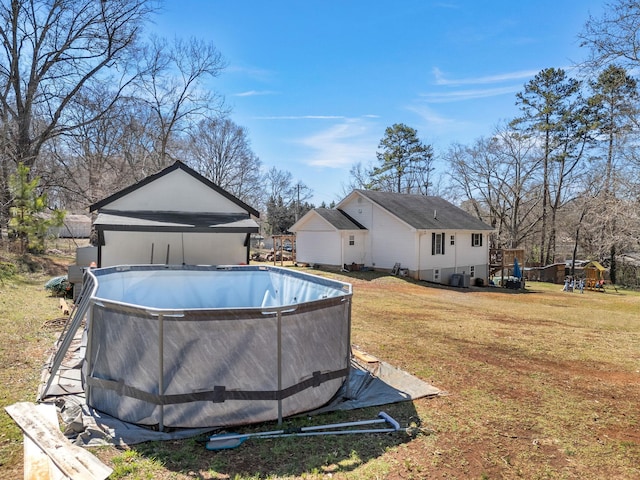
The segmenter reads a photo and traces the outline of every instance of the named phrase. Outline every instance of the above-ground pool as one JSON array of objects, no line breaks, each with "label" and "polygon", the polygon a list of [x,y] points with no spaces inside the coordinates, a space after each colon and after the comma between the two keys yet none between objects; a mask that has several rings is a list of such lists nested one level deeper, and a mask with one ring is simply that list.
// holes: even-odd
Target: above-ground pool
[{"label": "above-ground pool", "polygon": [[87,318],[87,347],[83,372],[87,402],[91,407],[128,422],[159,427],[194,427],[225,426],[273,420],[320,407],[332,399],[348,376],[350,360],[351,285],[293,270],[274,267],[246,266],[215,267],[150,265],[110,267],[86,272],[83,292]]}]

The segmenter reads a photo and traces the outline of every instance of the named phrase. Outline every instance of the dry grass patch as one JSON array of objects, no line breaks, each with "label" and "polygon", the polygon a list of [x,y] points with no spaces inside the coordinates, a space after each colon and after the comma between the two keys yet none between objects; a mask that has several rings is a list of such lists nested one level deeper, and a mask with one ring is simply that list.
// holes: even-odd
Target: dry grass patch
[{"label": "dry grass patch", "polygon": [[[364,350],[406,370],[450,393],[446,396],[384,407],[404,425],[412,415],[418,415],[433,434],[414,437],[401,434],[262,440],[250,440],[235,450],[208,452],[198,440],[140,444],[125,450],[104,447],[95,451],[98,456],[117,470],[112,478],[205,479],[330,478],[368,479],[447,478],[640,478],[640,295],[624,291],[566,293],[557,285],[530,283],[525,293],[486,288],[462,290],[442,288],[373,272],[346,274],[311,271],[354,283],[352,341]],[[54,335],[45,325],[57,316],[57,303],[42,290],[42,279],[1,283],[2,301],[14,306],[10,319],[0,319],[0,377],[4,405],[34,398],[41,366]],[[19,478],[22,440],[4,412],[0,441],[1,477]],[[293,420],[297,426],[375,418],[377,408]],[[256,425],[239,431],[273,430],[274,425]]]}]

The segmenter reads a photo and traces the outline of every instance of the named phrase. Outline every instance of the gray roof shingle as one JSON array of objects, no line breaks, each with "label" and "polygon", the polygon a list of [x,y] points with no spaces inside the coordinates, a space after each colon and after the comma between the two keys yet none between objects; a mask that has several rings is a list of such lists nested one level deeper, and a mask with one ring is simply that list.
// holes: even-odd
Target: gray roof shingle
[{"label": "gray roof shingle", "polygon": [[98,215],[94,223],[98,231],[110,230],[129,231],[199,232],[223,231],[241,233],[256,233],[260,230],[258,224],[246,214],[195,212],[120,211],[102,210]]},{"label": "gray roof shingle", "polygon": [[338,209],[316,208],[313,210],[320,215],[324,219],[338,230],[362,230],[367,229],[344,212]]},{"label": "gray roof shingle", "polygon": [[440,197],[375,191],[371,190],[354,190],[383,208],[416,229],[423,230],[454,229],[487,231],[494,230],[494,228]]}]

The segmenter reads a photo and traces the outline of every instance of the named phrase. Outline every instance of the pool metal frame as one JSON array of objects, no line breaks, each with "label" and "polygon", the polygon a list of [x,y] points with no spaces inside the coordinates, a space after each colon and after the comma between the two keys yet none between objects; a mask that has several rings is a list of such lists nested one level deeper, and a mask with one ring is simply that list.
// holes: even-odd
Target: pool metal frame
[{"label": "pool metal frame", "polygon": [[[159,409],[159,430],[164,432],[164,405],[203,401],[222,402],[229,399],[238,400],[277,400],[277,422],[281,425],[283,417],[282,401],[290,396],[328,380],[344,377],[347,386],[352,349],[347,348],[346,368],[324,373],[314,372],[313,377],[283,389],[282,372],[282,316],[300,310],[313,310],[349,301],[347,312],[347,345],[350,346],[352,288],[350,284],[275,266],[216,266],[141,265],[110,267],[94,271],[89,269],[85,272],[82,291],[57,343],[58,347],[51,364],[48,381],[38,400],[45,397],[68,349],[83,320],[86,316],[88,328],[88,339],[92,338],[92,306],[126,313],[143,312],[148,316],[158,318],[158,363],[157,394],[148,393],[115,381],[93,377],[92,350],[92,341],[87,341],[85,381],[86,404],[92,405],[92,392],[94,387],[117,391],[123,395],[157,405]],[[228,390],[218,386],[211,391],[182,394],[165,395],[164,322],[184,317],[190,311],[215,315],[227,314],[231,311],[241,311],[254,317],[277,316],[277,390],[263,392]],[[342,290],[342,295],[289,305],[263,307],[174,309],[140,306],[102,298],[96,296],[101,275],[134,270],[178,270],[273,271],[281,275],[290,275],[298,279],[318,283]]]}]

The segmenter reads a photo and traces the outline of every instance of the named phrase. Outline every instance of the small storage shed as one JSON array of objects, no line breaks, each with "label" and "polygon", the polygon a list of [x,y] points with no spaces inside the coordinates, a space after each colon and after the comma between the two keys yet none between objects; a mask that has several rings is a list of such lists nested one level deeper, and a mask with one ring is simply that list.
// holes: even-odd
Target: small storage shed
[{"label": "small storage shed", "polygon": [[58,238],[89,238],[91,231],[91,219],[88,215],[72,214],[66,214],[62,226],[56,227],[51,227],[49,230],[49,234]]},{"label": "small storage shed", "polygon": [[93,223],[98,239],[98,267],[139,264],[211,265],[249,263],[250,235],[258,232],[259,226],[252,217],[259,217],[259,212],[181,162],[177,162],[163,170],[90,206],[90,212],[96,212],[97,216]]}]

